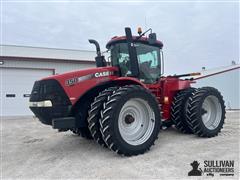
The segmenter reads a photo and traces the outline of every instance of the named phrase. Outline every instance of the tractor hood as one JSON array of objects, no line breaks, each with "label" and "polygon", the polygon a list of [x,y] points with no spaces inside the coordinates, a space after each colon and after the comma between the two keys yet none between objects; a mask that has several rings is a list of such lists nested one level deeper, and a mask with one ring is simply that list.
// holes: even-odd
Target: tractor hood
[{"label": "tractor hood", "polygon": [[145,85],[135,78],[131,77],[119,77],[118,72],[118,68],[116,67],[101,67],[97,68],[90,68],[88,69],[71,72],[66,73],[47,77],[40,80],[44,88],[42,89],[48,89],[50,90],[52,85],[54,84],[58,84],[57,86],[64,92],[70,101],[71,105],[73,105],[86,93],[93,89],[97,87],[103,86],[114,81],[116,83],[124,85],[125,84],[138,84],[144,87]]},{"label": "tractor hood", "polygon": [[66,73],[57,75],[50,76],[46,78],[43,78],[42,81],[49,80],[56,80],[61,86],[62,87],[69,98],[72,104],[74,104],[78,99],[78,98],[90,89],[103,83],[110,81],[114,79],[119,78],[117,75],[118,68],[116,67],[101,67],[97,68],[92,68],[76,71]]},{"label": "tractor hood", "polygon": [[[73,78],[81,78],[82,76],[82,80],[86,77],[85,79],[87,79],[86,75],[87,76],[93,78],[105,77],[113,74],[118,71],[118,68],[114,67],[100,67],[98,68],[92,68],[76,71],[69,72],[61,74],[59,74],[47,77],[42,79],[42,80],[51,79],[55,79],[61,82],[64,80],[69,80]],[[65,82],[70,85],[71,85],[71,82]]]}]

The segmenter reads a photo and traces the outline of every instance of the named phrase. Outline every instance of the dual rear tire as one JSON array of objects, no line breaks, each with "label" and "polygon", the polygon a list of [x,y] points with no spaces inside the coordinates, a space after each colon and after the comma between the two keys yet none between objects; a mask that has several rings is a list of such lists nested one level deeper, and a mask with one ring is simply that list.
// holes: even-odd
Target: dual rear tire
[{"label": "dual rear tire", "polygon": [[221,130],[223,126],[225,118],[225,107],[223,97],[217,89],[210,87],[204,87],[196,89],[191,88],[181,91],[177,93],[172,104],[171,113],[171,118],[174,123],[176,128],[181,132],[186,133],[192,133],[197,135],[201,137],[213,137],[217,135]]},{"label": "dual rear tire", "polygon": [[203,87],[194,92],[192,96],[189,99],[187,106],[187,113],[186,111],[187,121],[189,125],[189,126],[195,134],[201,137],[212,137],[217,136],[223,127],[226,112],[223,98],[219,91],[217,89],[210,87]]}]

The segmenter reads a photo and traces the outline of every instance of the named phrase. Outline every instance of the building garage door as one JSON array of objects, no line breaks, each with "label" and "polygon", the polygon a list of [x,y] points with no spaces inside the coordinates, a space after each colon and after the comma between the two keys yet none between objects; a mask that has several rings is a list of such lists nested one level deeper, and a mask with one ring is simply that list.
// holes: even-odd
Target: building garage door
[{"label": "building garage door", "polygon": [[28,107],[29,98],[33,85],[35,81],[42,78],[53,74],[53,70],[26,69],[4,68],[0,68],[0,74],[1,76],[0,81],[2,94],[1,99],[2,102],[1,113],[2,116],[10,116],[29,115],[33,115],[33,114]]}]

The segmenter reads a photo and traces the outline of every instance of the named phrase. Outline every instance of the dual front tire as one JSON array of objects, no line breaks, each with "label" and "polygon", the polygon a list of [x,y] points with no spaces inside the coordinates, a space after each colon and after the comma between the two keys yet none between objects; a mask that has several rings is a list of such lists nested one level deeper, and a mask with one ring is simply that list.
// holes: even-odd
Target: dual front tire
[{"label": "dual front tire", "polygon": [[154,142],[157,138],[160,130],[161,124],[160,112],[158,104],[154,96],[146,89],[140,86],[132,85],[116,88],[116,87],[107,89],[100,93],[98,97],[96,97],[94,102],[93,102],[89,111],[89,116],[88,120],[90,132],[91,132],[93,137],[99,144],[107,147],[113,151],[119,154],[127,156],[142,154],[143,153],[150,149]]}]

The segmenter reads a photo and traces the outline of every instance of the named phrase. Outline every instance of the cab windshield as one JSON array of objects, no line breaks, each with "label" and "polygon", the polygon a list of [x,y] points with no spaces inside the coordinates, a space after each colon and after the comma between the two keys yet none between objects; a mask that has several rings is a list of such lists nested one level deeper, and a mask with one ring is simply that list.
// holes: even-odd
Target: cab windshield
[{"label": "cab windshield", "polygon": [[[153,83],[157,81],[161,75],[160,58],[161,58],[160,53],[160,48],[148,45],[137,43],[135,43],[137,54],[139,66],[139,72],[140,72],[139,76],[139,80],[144,83]],[[131,76],[131,73],[129,56],[127,43],[117,43],[119,44],[112,45],[111,48],[111,55],[112,65],[114,66],[118,66],[120,69],[122,77],[123,76]]]}]

